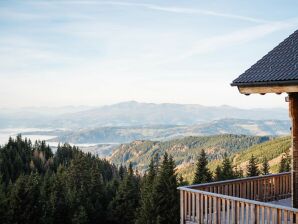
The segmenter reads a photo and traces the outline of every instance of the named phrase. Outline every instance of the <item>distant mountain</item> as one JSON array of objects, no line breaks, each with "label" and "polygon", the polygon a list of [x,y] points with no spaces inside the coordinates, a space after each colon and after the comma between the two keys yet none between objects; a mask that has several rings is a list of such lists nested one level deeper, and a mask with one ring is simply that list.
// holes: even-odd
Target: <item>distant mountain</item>
[{"label": "distant mountain", "polygon": [[241,109],[228,106],[211,107],[207,106],[187,104],[170,104],[166,103],[162,104],[146,103],[140,103],[133,101],[106,106],[105,106],[81,112],[64,115],[54,122],[59,126],[86,127],[111,126],[129,126],[152,125],[192,125],[210,121],[229,118],[240,119],[267,120],[289,120],[287,110],[282,108],[264,109]]},{"label": "distant mountain", "polygon": [[222,119],[197,125],[185,126],[165,126],[131,127],[110,127],[90,128],[73,131],[55,131],[54,133],[46,132],[28,132],[22,134],[29,135],[50,135],[59,136],[49,141],[60,142],[66,142],[78,144],[89,143],[127,143],[136,140],[164,140],[184,137],[185,136],[202,136],[222,134],[237,134],[261,136],[270,135],[288,135],[290,131],[290,122],[287,120],[253,120],[231,119]]},{"label": "distant mountain", "polygon": [[63,107],[35,107],[13,108],[0,108],[0,129],[7,128],[47,128],[52,127],[57,128],[53,122],[58,119],[61,115],[70,113],[74,113],[89,110],[93,107],[85,106],[65,106]]},{"label": "distant mountain", "polygon": [[288,135],[290,132],[290,127],[291,125],[289,120],[262,120],[240,119],[220,119],[222,120],[217,120],[198,125],[192,126],[188,128],[190,133],[196,133],[196,135],[211,135],[228,133],[231,134],[256,135],[258,136],[267,135]]},{"label": "distant mountain", "polygon": [[66,129],[99,127],[106,126],[135,126],[170,125],[194,125],[217,120],[230,118],[235,119],[272,120],[288,120],[288,110],[283,108],[261,109],[241,109],[224,105],[224,106],[213,107],[191,104],[174,104],[166,103],[162,104],[146,103],[139,103],[134,101],[130,101],[112,105],[99,107],[74,107],[70,106],[53,108],[49,107],[24,108],[16,109],[8,109],[2,108],[0,111],[0,128],[52,128],[57,129],[61,128]]}]

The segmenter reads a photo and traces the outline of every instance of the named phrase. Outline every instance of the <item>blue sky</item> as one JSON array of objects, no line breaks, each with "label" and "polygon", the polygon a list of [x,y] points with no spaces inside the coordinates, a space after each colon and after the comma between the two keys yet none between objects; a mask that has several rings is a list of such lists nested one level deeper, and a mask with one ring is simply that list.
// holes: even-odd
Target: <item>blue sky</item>
[{"label": "blue sky", "polygon": [[225,104],[241,107],[286,107],[284,100],[285,95],[241,96],[236,89],[229,86],[230,82],[298,28],[297,1],[211,1],[175,1],[171,0],[155,1],[93,1],[89,0],[31,1],[11,1],[1,0],[0,8],[0,107],[87,105],[95,106],[131,100],[160,103],[188,103],[208,105],[220,105]]}]

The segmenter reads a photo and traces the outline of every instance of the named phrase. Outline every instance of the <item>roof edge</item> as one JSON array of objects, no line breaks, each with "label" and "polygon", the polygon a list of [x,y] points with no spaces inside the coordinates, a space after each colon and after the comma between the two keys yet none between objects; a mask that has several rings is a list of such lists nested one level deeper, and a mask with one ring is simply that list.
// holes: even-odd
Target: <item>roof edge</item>
[{"label": "roof edge", "polygon": [[233,82],[229,85],[234,86],[239,86],[243,87],[247,86],[247,87],[251,86],[249,87],[260,86],[278,86],[276,85],[280,86],[291,85],[296,85],[298,84],[298,80],[288,80],[284,81],[271,81],[257,82],[251,83],[247,82],[243,83],[237,83],[237,82],[235,83]]}]

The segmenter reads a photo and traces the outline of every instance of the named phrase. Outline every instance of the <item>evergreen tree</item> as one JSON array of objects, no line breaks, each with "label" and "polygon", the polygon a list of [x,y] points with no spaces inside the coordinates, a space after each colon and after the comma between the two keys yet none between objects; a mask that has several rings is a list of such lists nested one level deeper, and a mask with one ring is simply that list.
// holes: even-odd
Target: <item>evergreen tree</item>
[{"label": "evergreen tree", "polygon": [[291,169],[291,158],[289,154],[288,153],[287,151],[285,154],[283,154],[281,159],[279,167],[279,171],[280,173],[283,172],[289,172]]},{"label": "evergreen tree", "polygon": [[120,224],[128,224],[133,223],[135,222],[136,210],[137,206],[138,208],[139,198],[139,190],[137,187],[137,183],[135,177],[133,173],[132,165],[130,164],[129,166],[127,175],[125,176],[123,180],[120,184],[115,196],[110,206],[110,220]]},{"label": "evergreen tree", "polygon": [[178,185],[177,181],[177,177],[175,173],[175,164],[171,156],[169,158],[167,153],[165,153],[162,163],[154,184],[153,189],[153,207],[156,209],[154,215],[156,215],[156,222],[159,224],[166,224],[170,223],[172,224],[179,223],[179,200],[177,187]]},{"label": "evergreen tree", "polygon": [[189,185],[189,184],[187,180],[184,180],[183,176],[181,175],[183,174],[179,174],[178,177],[178,186],[184,186]]},{"label": "evergreen tree", "polygon": [[234,173],[235,178],[243,178],[244,176],[243,171],[240,166],[239,169],[236,165]]},{"label": "evergreen tree", "polygon": [[215,175],[214,180],[217,181],[221,181],[222,179],[222,169],[220,165],[218,165],[215,170]]},{"label": "evergreen tree", "polygon": [[270,168],[269,163],[267,157],[264,157],[261,170],[262,175],[268,175],[270,172]]},{"label": "evergreen tree", "polygon": [[155,209],[156,209],[153,204],[153,186],[156,180],[156,178],[158,171],[158,159],[155,155],[155,157],[151,159],[148,172],[144,176],[141,184],[140,205],[138,209],[137,210],[137,217],[136,224],[154,224],[156,221],[156,213]]},{"label": "evergreen tree", "polygon": [[249,161],[249,164],[247,166],[247,177],[259,176],[260,175],[260,171],[259,171],[257,163],[257,159],[253,156],[255,155],[252,155]]},{"label": "evergreen tree", "polygon": [[4,184],[3,186],[2,182],[0,177],[0,223],[9,223],[9,219],[11,214],[10,215],[10,211],[8,203],[8,198],[4,189]]},{"label": "evergreen tree", "polygon": [[228,158],[227,154],[225,154],[223,160],[222,165],[221,176],[221,180],[225,180],[234,179],[235,177],[231,160]]},{"label": "evergreen tree", "polygon": [[99,164],[93,162],[90,173],[90,184],[88,188],[88,192],[90,192],[88,196],[90,199],[88,203],[89,203],[89,209],[90,223],[97,223],[99,219],[100,220],[105,220],[105,215],[107,211],[108,204],[105,197],[106,192],[105,187],[103,181],[102,174],[100,173]]},{"label": "evergreen tree", "polygon": [[193,180],[193,184],[197,184],[211,182],[212,180],[212,175],[207,166],[208,164],[207,156],[203,148],[199,156],[196,166],[196,170],[195,175]]},{"label": "evergreen tree", "polygon": [[90,222],[88,222],[88,218],[85,208],[83,206],[79,206],[79,208],[75,211],[72,219],[72,223],[75,224],[85,224]]},{"label": "evergreen tree", "polygon": [[61,165],[58,169],[57,174],[52,175],[49,179],[50,183],[50,189],[48,193],[46,194],[48,195],[47,202],[47,209],[48,211],[44,219],[48,221],[48,220],[52,221],[49,223],[57,223],[70,224],[71,222],[71,215],[70,200],[68,197],[69,192],[67,191],[71,190],[66,188],[66,173],[63,167]]},{"label": "evergreen tree", "polygon": [[13,189],[12,190],[10,198],[10,206],[12,210],[12,223],[28,223],[37,224],[41,222],[42,216],[42,210],[43,206],[40,202],[40,187],[41,181],[40,177],[36,172],[28,176],[21,175],[17,180]]},{"label": "evergreen tree", "polygon": [[121,164],[119,168],[119,174],[120,180],[123,180],[125,176],[127,173],[126,167],[125,167]]}]

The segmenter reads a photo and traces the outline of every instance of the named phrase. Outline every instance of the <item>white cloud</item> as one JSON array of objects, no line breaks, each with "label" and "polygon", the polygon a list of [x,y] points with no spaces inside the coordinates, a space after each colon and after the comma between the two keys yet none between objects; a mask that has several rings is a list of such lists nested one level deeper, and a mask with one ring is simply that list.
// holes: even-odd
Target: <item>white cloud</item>
[{"label": "white cloud", "polygon": [[161,63],[171,63],[183,60],[192,56],[197,55],[210,53],[224,49],[233,46],[250,42],[258,39],[268,35],[275,32],[296,27],[298,25],[298,21],[294,18],[293,19],[285,21],[267,23],[239,30],[233,32],[206,38],[205,39],[201,39],[195,42],[189,49],[179,53],[175,54],[175,56],[167,60]]},{"label": "white cloud", "polygon": [[[73,3],[82,4],[95,4],[108,5],[137,7],[141,7],[152,10],[172,13],[187,14],[195,14],[209,16],[220,17],[230,19],[242,20],[243,21],[258,23],[264,23],[269,21],[261,19],[260,19],[247,16],[243,16],[234,14],[225,13],[209,10],[205,10],[189,8],[180,7],[164,6],[154,4],[140,3],[129,2],[111,1],[94,1],[86,0],[82,1],[78,0],[79,1],[71,1],[72,5]],[[59,3],[67,3],[71,3],[67,1],[60,1]]]}]

